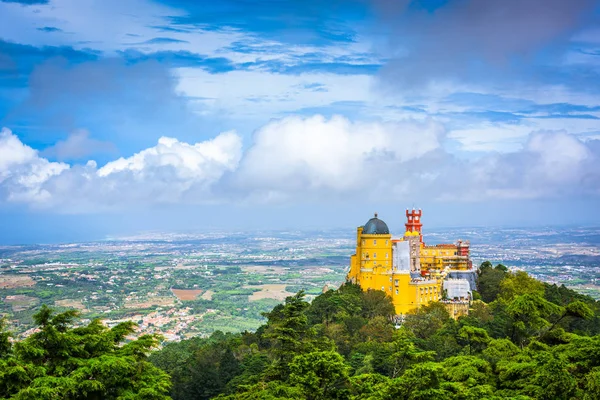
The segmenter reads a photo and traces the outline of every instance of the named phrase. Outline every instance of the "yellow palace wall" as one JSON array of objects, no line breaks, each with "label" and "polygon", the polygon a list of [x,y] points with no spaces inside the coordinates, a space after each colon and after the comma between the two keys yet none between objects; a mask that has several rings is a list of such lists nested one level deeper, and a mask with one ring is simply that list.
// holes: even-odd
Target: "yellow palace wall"
[{"label": "yellow palace wall", "polygon": [[358,227],[357,232],[356,254],[351,256],[350,269],[347,280],[357,283],[365,290],[381,290],[391,297],[397,314],[404,314],[421,306],[441,299],[441,281],[435,279],[418,281],[413,281],[408,271],[393,271],[391,234],[362,234],[363,227]]},{"label": "yellow palace wall", "polygon": [[458,251],[457,247],[446,247],[426,246],[422,246],[420,250],[420,259],[421,267],[426,270],[433,269],[442,269],[448,266],[454,270],[468,270],[468,257],[458,256]]}]

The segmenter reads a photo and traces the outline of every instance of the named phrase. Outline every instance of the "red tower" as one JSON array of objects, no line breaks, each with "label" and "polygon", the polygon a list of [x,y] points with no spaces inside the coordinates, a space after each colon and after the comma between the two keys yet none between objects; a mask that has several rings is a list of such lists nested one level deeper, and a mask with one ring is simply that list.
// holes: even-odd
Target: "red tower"
[{"label": "red tower", "polygon": [[407,232],[419,232],[419,236],[421,244],[423,242],[422,237],[422,224],[420,219],[422,215],[422,211],[420,208],[418,211],[413,208],[412,211],[406,210],[407,223],[405,225]]},{"label": "red tower", "polygon": [[467,257],[468,263],[468,269],[472,269],[472,262],[469,258],[470,248],[470,243],[468,240],[463,242],[462,240],[458,240],[457,245],[457,255],[461,256],[462,257]]},{"label": "red tower", "polygon": [[457,252],[459,256],[464,256],[468,257],[469,255],[469,251],[470,243],[471,242],[467,241],[458,240],[457,247]]}]

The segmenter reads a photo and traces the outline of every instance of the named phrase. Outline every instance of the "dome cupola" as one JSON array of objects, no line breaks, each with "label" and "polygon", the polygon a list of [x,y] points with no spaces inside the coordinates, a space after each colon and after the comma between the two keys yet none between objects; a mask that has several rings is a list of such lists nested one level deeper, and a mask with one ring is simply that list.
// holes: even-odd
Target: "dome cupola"
[{"label": "dome cupola", "polygon": [[364,225],[362,233],[365,234],[389,234],[389,230],[387,224],[383,221],[377,218],[377,214],[376,212],[373,218],[372,218]]}]

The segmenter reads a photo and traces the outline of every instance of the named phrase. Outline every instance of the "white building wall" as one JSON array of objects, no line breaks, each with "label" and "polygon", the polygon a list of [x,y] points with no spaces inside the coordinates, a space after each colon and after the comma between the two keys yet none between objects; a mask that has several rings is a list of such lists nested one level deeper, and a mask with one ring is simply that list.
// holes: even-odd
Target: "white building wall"
[{"label": "white building wall", "polygon": [[410,271],[410,252],[409,243],[406,241],[402,241],[393,243],[392,249],[393,259],[393,269],[397,271]]},{"label": "white building wall", "polygon": [[466,299],[471,298],[472,294],[469,281],[465,279],[448,279],[443,282],[443,288],[446,292],[447,298],[451,300],[454,299]]}]

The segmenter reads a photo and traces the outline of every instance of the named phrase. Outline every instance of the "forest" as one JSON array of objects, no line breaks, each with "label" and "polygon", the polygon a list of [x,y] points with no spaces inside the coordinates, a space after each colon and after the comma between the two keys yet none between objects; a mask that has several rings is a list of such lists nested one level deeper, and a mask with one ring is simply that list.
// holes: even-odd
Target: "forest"
[{"label": "forest", "polygon": [[34,317],[39,331],[21,342],[9,341],[10,333],[0,328],[0,399],[217,399],[221,400],[270,399],[353,399],[360,400],[409,399],[581,399],[585,400],[600,399],[600,303],[565,287],[539,282],[523,271],[509,272],[505,266],[483,262],[478,271],[478,287],[469,316],[453,320],[441,303],[433,303],[409,314],[400,325],[392,317],[394,310],[390,300],[381,291],[363,291],[359,286],[346,283],[337,290],[329,290],[307,303],[301,290],[265,314],[266,323],[255,331],[235,334],[216,332],[207,338],[195,338],[159,347],[160,336],[145,336],[133,341],[125,340],[135,325],[124,323],[109,330],[96,320],[86,326],[76,327],[77,312],[54,314],[46,306]]}]

